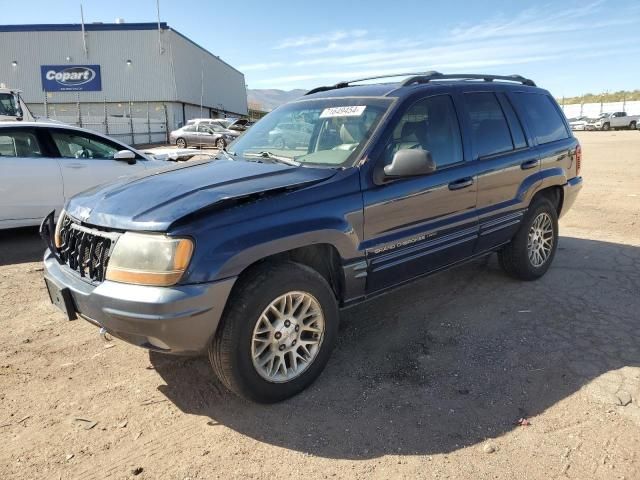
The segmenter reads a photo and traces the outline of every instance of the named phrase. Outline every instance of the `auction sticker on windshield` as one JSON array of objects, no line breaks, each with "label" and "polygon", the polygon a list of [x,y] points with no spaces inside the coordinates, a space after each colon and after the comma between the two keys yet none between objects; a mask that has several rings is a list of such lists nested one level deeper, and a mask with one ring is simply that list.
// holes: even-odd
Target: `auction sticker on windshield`
[{"label": "auction sticker on windshield", "polygon": [[361,116],[365,110],[366,106],[342,106],[338,107],[332,107],[324,109],[321,114],[319,118],[345,117],[346,116]]}]

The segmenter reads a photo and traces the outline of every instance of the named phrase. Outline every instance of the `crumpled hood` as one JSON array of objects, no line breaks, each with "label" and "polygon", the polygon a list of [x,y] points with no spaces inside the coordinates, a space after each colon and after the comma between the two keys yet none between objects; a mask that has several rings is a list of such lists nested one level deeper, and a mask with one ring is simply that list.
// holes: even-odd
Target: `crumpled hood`
[{"label": "crumpled hood", "polygon": [[223,206],[224,202],[253,195],[276,190],[300,188],[329,178],[337,172],[331,169],[296,167],[278,164],[219,160],[211,162],[191,162],[172,169],[123,179],[109,184],[96,187],[81,193],[69,200],[65,209],[69,215],[88,224],[123,230],[156,231],[166,231],[172,223],[187,215],[214,205]]}]

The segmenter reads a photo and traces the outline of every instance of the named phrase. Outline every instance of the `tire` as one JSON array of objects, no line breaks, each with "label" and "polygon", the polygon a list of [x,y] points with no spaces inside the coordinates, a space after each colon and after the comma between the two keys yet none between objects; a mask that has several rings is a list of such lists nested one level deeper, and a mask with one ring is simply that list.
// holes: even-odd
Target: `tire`
[{"label": "tire", "polygon": [[187,143],[185,139],[181,137],[176,140],[176,146],[179,148],[187,148]]},{"label": "tire", "polygon": [[286,148],[286,143],[283,137],[278,137],[274,140],[273,144],[274,148],[278,149],[282,149]]},{"label": "tire", "polygon": [[[556,209],[549,200],[543,197],[539,197],[534,199],[518,231],[509,243],[498,252],[498,256],[500,265],[506,273],[517,279],[529,281],[538,279],[546,273],[553,261],[557,249],[558,239],[558,218]],[[543,262],[539,263],[539,258],[530,258],[529,237],[538,219],[549,220],[552,235],[551,240],[551,246]],[[532,243],[534,249],[537,243]],[[543,245],[539,241],[537,245]]]},{"label": "tire", "polygon": [[226,143],[224,139],[222,138],[220,138],[216,140],[215,145],[217,149],[222,150],[226,147]]},{"label": "tire", "polygon": [[634,130],[637,128],[637,124],[636,121],[631,121],[629,125],[629,129]]},{"label": "tire", "polygon": [[610,129],[610,124],[608,123],[604,123],[602,127],[602,130],[605,131],[609,131]]},{"label": "tire", "polygon": [[[249,400],[261,403],[271,403],[280,401],[295,395],[305,389],[320,375],[326,364],[336,341],[339,321],[338,305],[331,287],[321,275],[309,267],[294,262],[285,262],[276,264],[263,264],[246,273],[239,280],[228,302],[220,325],[209,347],[209,359],[215,374],[226,387],[236,394]],[[311,333],[303,326],[298,334],[291,331],[292,325],[297,326],[293,310],[290,324],[267,308],[273,304],[280,305],[279,299],[294,294],[306,295],[314,309],[318,307],[323,320],[324,330],[321,334]],[[269,360],[264,367],[257,366],[269,357],[285,358],[285,370],[294,378],[284,379],[280,362],[273,376],[268,376]],[[296,374],[292,369],[293,354],[301,352],[300,358],[306,355],[304,350],[316,352],[308,363],[299,362],[300,371]],[[265,330],[264,315],[270,315],[274,321],[268,320],[274,329],[260,333],[258,329]],[[306,299],[300,307],[302,322],[311,310],[304,310]],[[320,317],[312,315],[310,326],[318,328]],[[265,345],[263,353],[257,353],[258,360],[254,361],[254,353]],[[264,335],[262,344],[254,339],[256,335]],[[305,340],[318,343],[315,351]],[[295,305],[297,301],[294,296],[290,303],[286,300],[286,305]],[[271,368],[276,367],[273,361]]]}]

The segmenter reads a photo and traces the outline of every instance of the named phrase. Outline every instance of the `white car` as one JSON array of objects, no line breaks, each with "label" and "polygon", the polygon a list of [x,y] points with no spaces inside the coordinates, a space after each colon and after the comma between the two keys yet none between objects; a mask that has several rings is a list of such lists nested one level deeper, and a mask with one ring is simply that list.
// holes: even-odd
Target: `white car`
[{"label": "white car", "polygon": [[56,123],[42,122],[14,122],[0,122],[0,229],[39,225],[42,219],[53,210],[60,212],[66,200],[75,194],[94,186],[125,176],[133,175],[149,170],[170,168],[176,164],[157,160],[113,139],[84,129]]},{"label": "white car", "polygon": [[580,116],[582,117],[572,118],[568,119],[569,124],[571,129],[575,131],[581,131],[586,130],[586,127],[589,121],[589,118],[585,116]]}]

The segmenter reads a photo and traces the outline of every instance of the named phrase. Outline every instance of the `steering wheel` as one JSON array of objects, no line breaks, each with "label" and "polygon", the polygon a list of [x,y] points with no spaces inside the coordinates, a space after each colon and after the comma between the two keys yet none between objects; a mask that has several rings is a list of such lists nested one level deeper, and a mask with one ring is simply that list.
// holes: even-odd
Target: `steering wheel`
[{"label": "steering wheel", "polygon": [[83,146],[80,150],[76,151],[75,155],[75,158],[93,158],[92,152]]}]

